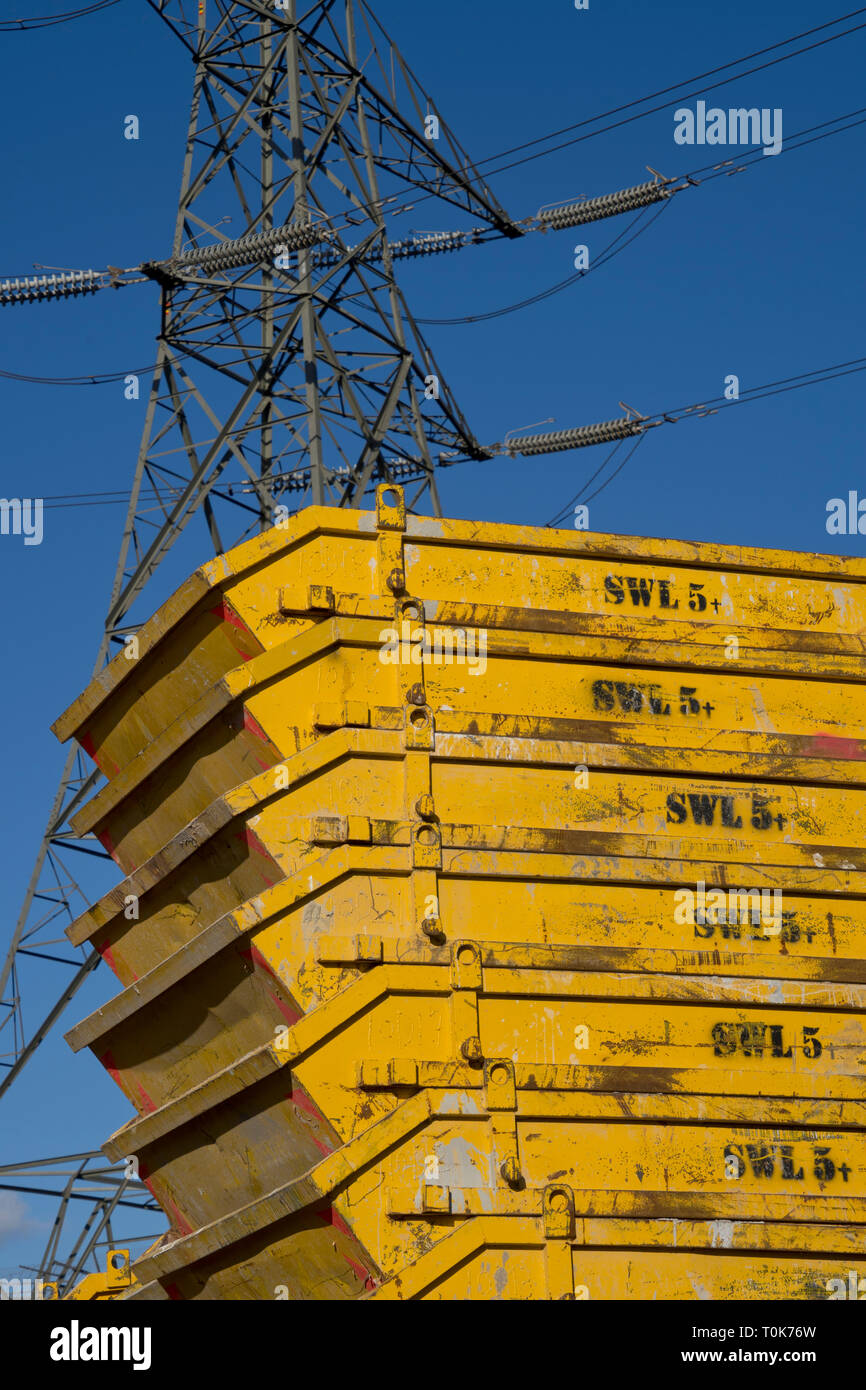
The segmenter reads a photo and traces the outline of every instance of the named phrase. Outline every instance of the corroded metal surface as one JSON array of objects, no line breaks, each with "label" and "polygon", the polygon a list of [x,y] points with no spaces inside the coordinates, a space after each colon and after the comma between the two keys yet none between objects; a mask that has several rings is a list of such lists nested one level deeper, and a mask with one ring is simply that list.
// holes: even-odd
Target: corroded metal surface
[{"label": "corroded metal surface", "polygon": [[71,941],[95,945],[117,976],[122,992],[69,1034],[73,1048],[92,1048],[138,1113],[105,1147],[113,1159],[132,1157],[171,1220],[171,1233],[136,1262],[132,1297],[259,1299],[827,1298],[828,1281],[866,1272],[866,971],[866,561],[406,517],[399,489],[382,489],[375,515],[311,509],[198,571],[55,725],[58,736],[78,738],[108,779],[75,821],[109,848],[125,878],[68,930]]}]

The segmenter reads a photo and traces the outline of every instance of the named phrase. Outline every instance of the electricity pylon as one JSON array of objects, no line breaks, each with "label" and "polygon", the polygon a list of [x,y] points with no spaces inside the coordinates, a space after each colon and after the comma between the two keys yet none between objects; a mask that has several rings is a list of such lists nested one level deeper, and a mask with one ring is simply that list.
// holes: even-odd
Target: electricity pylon
[{"label": "electricity pylon", "polygon": [[[663,178],[599,198],[557,205],[516,223],[506,214],[367,5],[356,0],[146,0],[187,49],[194,63],[192,103],[173,238],[164,255],[130,271],[80,272],[2,282],[0,305],[55,299],[148,280],[160,287],[161,317],[158,350],[116,570],[94,669],[136,628],[156,571],[196,513],[202,513],[215,554],[308,502],[359,507],[380,481],[410,484],[409,508],[441,512],[434,470],[443,465],[515,452],[529,456],[624,438],[650,426],[634,417],[483,448],[475,439],[404,299],[394,268],[401,260],[455,250],[485,241],[580,225],[658,203],[680,190]],[[102,779],[75,748],[69,752],[0,978],[0,1094],[7,1090],[99,960],[96,954],[75,956],[57,931],[91,902],[72,869],[72,852],[108,858],[95,840],[76,836],[69,818]],[[43,1022],[28,1035],[23,1019],[21,969],[28,958],[59,962],[69,972],[59,998]],[[460,231],[418,234],[404,225],[416,202],[434,199],[473,219]]]},{"label": "electricity pylon", "polygon": [[[402,246],[389,231],[406,197],[432,195],[473,218],[472,238],[520,236],[363,0],[288,0],[279,8],[253,0],[148,0],[194,59],[193,92],[174,235],[166,256],[141,268],[160,288],[161,320],[158,350],[117,567],[96,662],[99,670],[114,644],[137,625],[130,612],[193,515],[202,512],[216,554],[275,520],[275,508],[320,503],[358,506],[379,481],[417,482],[411,505],[440,513],[434,470],[443,453],[450,459],[485,457],[409,311],[393,270]],[[51,955],[62,927],[88,903],[68,860],[70,850],[102,854],[95,842],[78,840],[67,821],[100,778],[72,751],[67,760],[0,980],[3,1094],[98,960],[65,956],[72,973],[50,1016],[28,1038],[21,1017],[20,967],[25,956]]]}]

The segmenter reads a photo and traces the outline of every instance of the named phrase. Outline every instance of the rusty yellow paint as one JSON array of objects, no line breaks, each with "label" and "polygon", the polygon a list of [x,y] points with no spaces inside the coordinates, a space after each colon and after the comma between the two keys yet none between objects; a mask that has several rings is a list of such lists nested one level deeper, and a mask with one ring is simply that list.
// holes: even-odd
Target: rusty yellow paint
[{"label": "rusty yellow paint", "polygon": [[[657,1299],[663,1289],[666,1301],[705,1299],[724,1301],[827,1298],[835,1279],[846,1292],[861,1277],[863,1246],[855,1246],[860,1260],[841,1261],[832,1258],[784,1259],[731,1253],[742,1248],[761,1251],[768,1227],[750,1223],[634,1222],[579,1221],[576,1236],[562,1243],[566,1259],[553,1260],[540,1223],[486,1216],[464,1226],[371,1296],[375,1300],[429,1299],[434,1300],[503,1299],[526,1301],[558,1296],[583,1301],[600,1300]],[[789,1228],[793,1249],[803,1249],[803,1227]],[[620,1244],[628,1248],[607,1250],[580,1248]],[[631,1245],[659,1246],[653,1250],[632,1250]]]},{"label": "rusty yellow paint", "polygon": [[[866,866],[857,831],[863,819],[866,793],[857,788],[834,789],[794,783],[738,783],[679,773],[663,777],[589,770],[580,787],[586,745],[450,735],[429,758],[424,785],[439,809],[441,848],[617,852],[632,858],[705,858],[742,866],[730,886],[750,890],[757,866],[802,866],[862,872]],[[321,844],[352,840],[373,845],[404,845],[411,839],[411,801],[407,807],[405,749],[399,732],[342,729],[217,798],[195,814],[207,792],[192,776],[177,785],[153,786],[150,799],[130,797],[110,820],[98,823],[121,863],[142,864],[142,883],[150,882],[207,842],[207,851],[226,874],[245,873],[239,902],[300,867]],[[509,825],[499,825],[498,805],[510,807]],[[469,805],[477,811],[471,823],[466,816]]]},{"label": "rusty yellow paint", "polygon": [[[437,742],[443,758],[460,762],[468,729],[478,752],[492,761],[518,757],[526,738],[558,745],[560,762],[599,771],[668,769],[680,777],[692,771],[699,750],[702,774],[747,776],[862,785],[861,690],[856,686],[798,685],[771,679],[747,681],[724,675],[703,682],[683,671],[656,682],[631,669],[593,668],[544,664],[528,685],[526,660],[499,663],[490,647],[484,679],[456,681],[453,667],[430,668],[427,697],[436,714]],[[322,729],[353,724],[370,727],[371,747],[388,737],[401,753],[403,719],[396,667],[381,664],[378,638],[368,628],[363,649],[351,631],[341,634],[341,647],[329,646],[329,634],[318,628],[302,640],[228,674],[222,686],[185,711],[102,789],[74,818],[76,830],[102,833],[111,819],[110,847],[121,863],[140,862],[212,803],[219,790],[299,756],[297,771],[287,768],[286,780],[303,776],[303,757]],[[336,682],[344,690],[363,688],[386,705],[322,700]],[[557,761],[543,746],[534,752],[536,760]],[[614,701],[618,719],[602,720]],[[127,825],[131,824],[136,838],[126,846]]]},{"label": "rusty yellow paint", "polygon": [[[863,1009],[864,989],[834,987],[834,994],[795,982],[735,982],[735,988],[711,976],[698,984],[662,976],[537,972],[489,971],[465,1022],[453,1008],[449,969],[389,967],[369,973],[331,998],[317,1024],[341,1029],[337,1043],[323,1043],[292,1070],[309,1090],[334,1085],[353,1093],[357,1055],[392,1063],[418,1058],[434,1061],[443,1049],[456,1056],[468,1037],[482,1036],[492,1056],[510,1056],[517,1065],[598,1067],[642,1089],[697,1090],[711,1095],[738,1092],[783,1096],[823,1096],[832,1075],[836,1097],[855,1099],[862,1093],[866,1055],[866,1038],[860,1014],[841,1012],[842,1002]],[[172,1040],[171,1008],[160,998],[140,1006],[133,986],[122,1010],[98,1012],[69,1035],[74,1047],[90,1044],[111,1057],[112,1074],[134,1102],[145,1090],[149,1110],[167,1103],[174,1094],[205,1085],[219,1062],[241,1055],[254,1036],[239,1008],[221,1010],[221,1026],[196,1029],[180,1043]],[[269,1009],[265,990],[249,991],[243,1002],[273,1020],[271,1031],[289,1050],[297,1050],[280,1029],[279,1001]],[[348,1129],[369,1111],[369,1102],[352,1094],[333,1116]],[[792,1006],[817,999],[810,1012]],[[758,993],[765,995],[762,1006],[753,1006]],[[150,1038],[147,1050],[135,1039]]]},{"label": "rusty yellow paint", "polygon": [[[741,899],[737,899],[732,921],[714,922],[694,904],[678,909],[676,883],[718,880],[718,869],[705,861],[651,861],[614,857],[445,850],[437,881],[440,923],[482,922],[492,964],[628,969],[866,982],[866,906],[861,898],[866,876],[822,870],[777,870],[754,867],[747,881],[768,894],[768,921],[743,920]],[[347,845],[330,849],[297,872],[202,930],[193,905],[200,889],[188,854],[174,874],[187,902],[182,912],[140,871],[126,880],[68,929],[75,945],[90,941],[102,952],[110,951],[112,964],[125,984],[138,982],[137,997],[145,998],[140,979],[170,955],[172,978],[179,978],[239,936],[255,929],[258,947],[307,1008],[313,1006],[334,972],[317,970],[317,955],[325,966],[363,964],[365,955],[353,938],[331,938],[333,922],[360,925],[371,910],[382,947],[396,961],[437,960],[435,945],[407,933],[415,915],[411,848]],[[773,916],[775,890],[783,892],[780,930]],[[494,952],[494,943],[507,943],[507,962]],[[827,898],[842,887],[859,896]],[[306,898],[314,897],[322,906],[311,914]],[[512,940],[519,923],[529,941]],[[178,949],[196,940],[195,951]]]},{"label": "rusty yellow paint", "polygon": [[108,780],[74,822],[99,836],[126,877],[69,928],[70,941],[98,949],[119,979],[122,992],[70,1031],[70,1044],[94,1051],[138,1113],[105,1147],[112,1158],[135,1156],[171,1227],[135,1265],[135,1299],[828,1298],[831,1281],[866,1272],[866,696],[862,659],[866,609],[866,561],[407,517],[399,489],[380,489],[375,514],[311,509],[200,569],[55,724],[92,754]]},{"label": "rusty yellow paint", "polygon": [[[380,503],[378,521],[368,515],[312,508],[200,569],[139,632],[136,658],[122,651],[54,725],[59,737],[84,740],[110,777],[241,659],[275,647],[331,610],[363,611],[371,593],[391,599],[388,580],[395,569],[403,576],[403,592],[430,603],[429,621],[497,627],[496,615],[510,627],[572,628],[591,637],[652,641],[663,634],[663,644],[683,643],[685,665],[691,663],[690,642],[721,648],[734,628],[748,649],[766,656],[809,653],[813,670],[823,654],[838,662],[850,651],[856,673],[866,619],[863,560],[673,542],[575,534],[407,517],[400,507],[390,519]],[[406,601],[401,598],[389,616],[402,618]]]}]

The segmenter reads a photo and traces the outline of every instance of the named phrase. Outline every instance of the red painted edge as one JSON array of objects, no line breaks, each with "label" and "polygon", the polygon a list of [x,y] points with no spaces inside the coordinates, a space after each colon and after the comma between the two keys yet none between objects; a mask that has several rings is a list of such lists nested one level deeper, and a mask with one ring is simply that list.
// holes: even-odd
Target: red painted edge
[{"label": "red painted edge", "polygon": [[103,847],[117,865],[121,867],[115,851],[113,840],[107,828],[106,828],[97,833],[97,838]]},{"label": "red painted edge", "polygon": [[137,1081],[136,1088],[142,1100],[142,1113],[147,1114],[155,1112],[157,1108],[151,1098],[141,1085]]},{"label": "red painted edge", "polygon": [[[298,1109],[312,1118],[327,1124],[327,1122],[321,1112],[304,1090],[297,1082],[293,1082],[290,1098],[292,1104]],[[312,1132],[310,1137],[315,1145],[324,1156],[330,1155],[333,1151],[333,1147],[319,1140]]]},{"label": "red painted edge", "polygon": [[120,979],[120,973],[114,958],[112,949],[107,942],[95,944],[97,951],[102,958],[109,966],[115,975]]},{"label": "red painted edge", "polygon": [[176,1226],[182,1235],[188,1235],[192,1233],[193,1229],[182,1215],[175,1202],[170,1198],[166,1196],[164,1203],[172,1212]]},{"label": "red painted edge", "polygon": [[101,759],[97,754],[92,734],[88,732],[78,738],[79,744],[99,769],[107,776],[116,776],[119,771],[118,765],[109,759]]},{"label": "red painted edge", "polygon": [[861,760],[866,758],[866,744],[861,740],[837,736],[828,733],[818,732],[813,738],[806,750],[807,754],[814,756],[822,756],[850,760]]},{"label": "red painted edge", "polygon": [[120,1074],[112,1054],[109,1050],[97,1058],[108,1073],[119,1087],[123,1090]]},{"label": "red painted edge", "polygon": [[[351,1229],[337,1211],[333,1205],[329,1207],[318,1209],[315,1214],[321,1219],[354,1243],[356,1239]],[[342,1256],[366,1289],[375,1287],[377,1282],[368,1269],[343,1251]]]},{"label": "red painted edge", "polygon": [[262,877],[265,884],[269,887],[273,886],[283,876],[280,871],[280,867],[267,850],[254,832],[247,827],[242,832],[237,832],[235,838],[245,844],[252,853],[266,860],[272,867],[278,871],[278,878],[271,878],[263,873]]},{"label": "red painted edge", "polygon": [[252,715],[249,710],[244,708],[243,727],[259,741],[265,743],[272,754],[270,761],[263,761],[258,755],[254,753],[255,760],[263,770],[269,770],[279,759],[279,753],[258,722]]},{"label": "red painted edge", "polygon": [[221,602],[208,611],[220,620],[241,633],[255,646],[256,650],[252,652],[245,651],[236,643],[232,643],[243,661],[248,661],[265,650],[263,646],[225,598]]},{"label": "red painted edge", "polygon": [[[239,954],[244,958],[250,961],[255,969],[260,970],[279,985],[283,983],[270,964],[254,944],[247,947],[239,947]],[[268,989],[268,995],[291,1027],[303,1017],[303,1013],[292,1004],[287,1004],[272,991]]]},{"label": "red painted edge", "polygon": [[244,708],[244,727],[251,732],[259,739],[264,742],[270,742],[267,736],[258,722],[248,709]]}]

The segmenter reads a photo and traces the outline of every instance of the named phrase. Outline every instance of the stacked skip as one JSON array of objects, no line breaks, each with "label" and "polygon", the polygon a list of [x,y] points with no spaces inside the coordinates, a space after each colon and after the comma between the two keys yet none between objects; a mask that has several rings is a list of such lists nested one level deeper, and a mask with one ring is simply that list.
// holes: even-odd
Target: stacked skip
[{"label": "stacked skip", "polygon": [[97,835],[127,877],[69,929],[70,940],[94,945],[124,989],[68,1036],[94,1052],[139,1113],[105,1147],[111,1158],[132,1157],[170,1219],[170,1232],[136,1264],[134,1297],[193,1299],[768,1299],[841,1297],[866,1271],[866,666],[866,561],[408,517],[399,488],[380,488],[374,514],[313,507],[200,569],[55,725],[89,751],[108,781],[75,823]]}]

